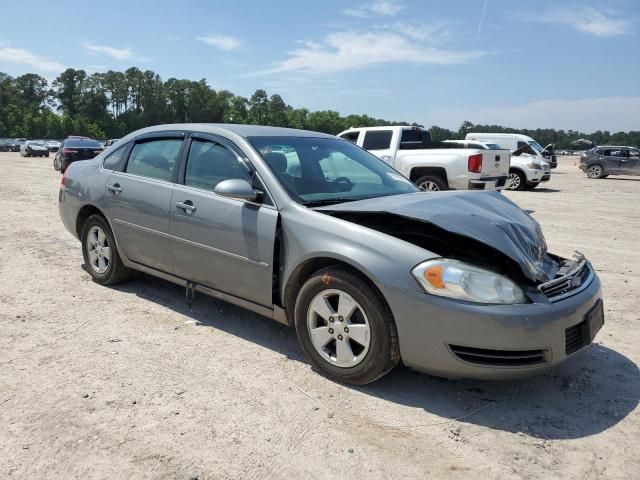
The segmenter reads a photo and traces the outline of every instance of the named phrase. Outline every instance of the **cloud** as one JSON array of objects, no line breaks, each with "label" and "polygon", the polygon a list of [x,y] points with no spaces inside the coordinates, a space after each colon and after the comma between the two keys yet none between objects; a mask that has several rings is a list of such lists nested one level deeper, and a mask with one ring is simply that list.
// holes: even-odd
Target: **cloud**
[{"label": "cloud", "polygon": [[566,26],[583,33],[598,37],[606,37],[617,36],[627,34],[633,31],[633,22],[628,18],[624,18],[611,12],[603,12],[591,7],[574,6],[572,7],[561,7],[549,9],[541,15],[532,16],[533,20],[541,22]]},{"label": "cloud", "polygon": [[231,36],[221,35],[217,35],[213,34],[215,35],[202,36],[195,38],[197,40],[214,47],[220,50],[226,51],[230,51],[238,48],[243,44],[240,40],[236,38]]},{"label": "cloud", "polygon": [[441,64],[441,65],[463,63],[486,53],[478,51],[454,51],[437,48],[416,42],[411,33],[383,32],[367,32],[363,33],[346,31],[332,33],[326,36],[323,42],[304,42],[302,47],[289,52],[289,58],[268,69],[253,75],[270,74],[291,71],[305,71],[310,73],[321,74],[363,68],[368,66],[388,63]]},{"label": "cloud", "polygon": [[66,67],[60,63],[46,59],[36,54],[24,49],[8,46],[4,45],[0,45],[0,60],[13,63],[17,63],[27,65],[37,70],[49,72],[62,72]]},{"label": "cloud", "polygon": [[97,45],[90,43],[85,43],[83,46],[86,51],[93,54],[103,54],[111,57],[117,60],[129,60],[136,59],[137,57],[130,48],[123,48],[119,49],[113,47]]},{"label": "cloud", "polygon": [[570,100],[541,100],[515,106],[475,107],[470,105],[463,109],[446,109],[441,111],[431,110],[428,125],[432,124],[457,129],[463,120],[467,120],[477,124],[497,124],[517,128],[540,128],[571,129],[590,133],[598,130],[621,131],[637,130],[637,115],[640,110],[640,96],[633,97],[605,97]]},{"label": "cloud", "polygon": [[480,19],[478,25],[477,33],[473,44],[477,43],[478,40],[481,34],[482,28],[484,22],[486,11],[488,4],[488,0],[484,0],[483,7],[482,7]]},{"label": "cloud", "polygon": [[402,10],[405,6],[394,0],[375,0],[371,2],[363,4],[355,8],[348,8],[343,10],[342,12],[347,15],[359,18],[366,18],[374,16],[394,16]]}]

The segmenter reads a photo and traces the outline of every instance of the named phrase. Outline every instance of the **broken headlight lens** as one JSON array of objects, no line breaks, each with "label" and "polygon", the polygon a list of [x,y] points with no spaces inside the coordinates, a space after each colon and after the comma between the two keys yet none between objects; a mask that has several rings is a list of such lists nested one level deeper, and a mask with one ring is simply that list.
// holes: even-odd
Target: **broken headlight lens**
[{"label": "broken headlight lens", "polygon": [[522,290],[511,280],[501,275],[460,261],[447,259],[436,259],[421,263],[412,270],[413,275],[426,292],[436,295],[479,303],[496,304],[511,304],[526,303],[526,298]]}]

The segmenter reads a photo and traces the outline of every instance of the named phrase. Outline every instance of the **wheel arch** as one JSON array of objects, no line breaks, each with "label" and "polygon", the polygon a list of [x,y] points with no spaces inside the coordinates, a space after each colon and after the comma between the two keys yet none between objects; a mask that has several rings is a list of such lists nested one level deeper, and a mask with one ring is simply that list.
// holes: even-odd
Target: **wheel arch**
[{"label": "wheel arch", "polygon": [[344,259],[335,257],[325,256],[316,256],[304,260],[297,265],[286,279],[283,287],[282,296],[283,306],[287,312],[287,320],[290,326],[295,326],[294,312],[295,304],[298,294],[307,279],[317,272],[329,267],[339,267],[355,275],[365,282],[380,298],[386,307],[390,309],[389,305],[381,291],[371,277],[359,266]]},{"label": "wheel arch", "polygon": [[420,178],[427,175],[434,175],[439,177],[443,179],[448,188],[449,184],[446,169],[443,167],[434,167],[415,167],[411,169],[410,174],[410,180],[414,183]]}]

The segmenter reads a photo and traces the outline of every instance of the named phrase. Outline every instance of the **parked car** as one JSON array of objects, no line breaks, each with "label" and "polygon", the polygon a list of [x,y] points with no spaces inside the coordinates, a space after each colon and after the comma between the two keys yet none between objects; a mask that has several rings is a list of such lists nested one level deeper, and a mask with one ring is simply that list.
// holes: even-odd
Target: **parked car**
[{"label": "parked car", "polygon": [[94,158],[105,149],[95,140],[84,137],[80,138],[76,137],[67,137],[62,143],[54,159],[53,163],[54,169],[64,173],[70,164],[76,161]]},{"label": "parked car", "polygon": [[25,141],[20,147],[20,152],[21,156],[26,157],[33,157],[37,156],[42,157],[49,157],[49,150],[43,142],[39,141],[29,140],[31,141]]},{"label": "parked car", "polygon": [[[523,135],[514,134],[468,133],[465,139],[477,141],[500,148],[505,148],[511,151],[511,164],[509,172],[509,190],[528,190],[535,189],[539,184],[550,180],[552,167],[541,146],[531,138]],[[553,160],[557,163],[557,159],[552,155]]]},{"label": "parked car", "polygon": [[[507,185],[507,189],[512,190],[530,190],[536,188],[540,183],[549,181],[550,177],[550,167],[547,163],[541,162],[536,162],[536,155],[532,150],[530,146],[524,146],[512,153],[511,158],[509,174],[509,181]],[[496,144],[486,143],[488,149],[500,149],[501,147]],[[478,145],[483,145],[479,141]]]},{"label": "parked car", "polygon": [[11,141],[8,139],[0,139],[0,152],[10,152],[11,150]]},{"label": "parked car", "polygon": [[579,168],[586,173],[589,178],[605,178],[610,175],[640,175],[640,150],[638,147],[620,146],[598,146],[597,148],[591,149],[582,154],[580,159]]},{"label": "parked car", "polygon": [[557,158],[554,153],[554,144],[549,144],[543,148],[537,141],[525,135],[508,133],[467,133],[466,139],[496,144],[503,148],[509,149],[512,153],[518,150],[524,150],[528,147],[531,155],[536,157],[541,162],[548,163],[551,169],[557,168]]},{"label": "parked car", "polygon": [[[107,285],[125,281],[135,269],[185,286],[188,299],[199,291],[259,313],[295,328],[300,344],[317,370],[333,380],[355,384],[372,382],[392,369],[400,359],[412,368],[450,377],[506,378],[537,373],[566,360],[589,345],[604,322],[599,279],[590,263],[582,255],[570,260],[549,253],[538,222],[499,192],[462,192],[424,193],[382,160],[347,141],[326,134],[290,129],[244,125],[177,124],[152,127],[133,132],[93,160],[74,163],[63,174],[59,196],[59,213],[66,228],[80,240],[87,271],[96,283]],[[273,150],[273,146],[285,146],[288,153]]]},{"label": "parked car", "polygon": [[10,141],[9,147],[11,152],[20,152],[22,146],[25,142],[27,140],[23,138],[20,138],[11,140]]},{"label": "parked car", "polygon": [[106,148],[111,146],[116,143],[119,139],[109,139],[104,143],[104,147]]},{"label": "parked car", "polygon": [[436,191],[452,189],[499,190],[505,187],[509,169],[509,154],[508,150],[488,152],[484,149],[471,150],[440,142],[432,142],[429,131],[421,127],[401,126],[352,128],[337,135],[369,151],[390,165],[416,184],[420,189],[428,191]]},{"label": "parked car", "polygon": [[45,143],[50,152],[57,152],[61,146],[61,142],[57,140],[49,140],[45,142]]}]

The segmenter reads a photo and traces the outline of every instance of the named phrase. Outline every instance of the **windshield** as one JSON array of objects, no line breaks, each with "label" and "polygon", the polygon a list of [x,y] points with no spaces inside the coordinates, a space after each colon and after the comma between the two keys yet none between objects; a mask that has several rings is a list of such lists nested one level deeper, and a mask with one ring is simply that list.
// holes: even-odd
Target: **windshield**
[{"label": "windshield", "polygon": [[46,147],[45,146],[42,142],[38,141],[31,141],[26,143],[30,146]]},{"label": "windshield", "polygon": [[544,149],[535,141],[529,141],[528,144],[532,146],[532,148],[538,152],[538,153],[542,153]]},{"label": "windshield", "polygon": [[260,154],[282,185],[297,202],[308,205],[318,205],[343,202],[419,191],[411,182],[373,155],[345,140],[328,138],[298,137],[251,137],[247,139]]},{"label": "windshield", "polygon": [[70,140],[65,140],[65,147],[76,148],[101,148],[101,146],[98,142],[94,140],[85,139],[79,140],[81,139],[74,139]]}]

